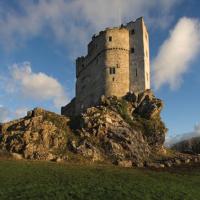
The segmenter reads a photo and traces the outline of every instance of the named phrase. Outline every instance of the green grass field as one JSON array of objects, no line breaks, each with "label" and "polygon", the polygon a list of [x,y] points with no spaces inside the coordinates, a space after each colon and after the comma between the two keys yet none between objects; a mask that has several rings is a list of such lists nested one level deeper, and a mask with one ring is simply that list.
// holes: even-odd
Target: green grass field
[{"label": "green grass field", "polygon": [[200,166],[193,169],[188,168],[184,169],[179,169],[167,171],[156,171],[141,169],[126,169],[110,166],[81,166],[43,162],[14,161],[8,160],[0,160],[0,200],[19,199],[44,199],[87,200],[134,200],[138,199],[145,200],[196,200],[200,200]]}]

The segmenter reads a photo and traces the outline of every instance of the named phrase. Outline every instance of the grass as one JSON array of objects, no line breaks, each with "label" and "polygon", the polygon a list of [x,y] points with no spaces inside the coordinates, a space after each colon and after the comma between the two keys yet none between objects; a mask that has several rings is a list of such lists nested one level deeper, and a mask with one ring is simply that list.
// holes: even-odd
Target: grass
[{"label": "grass", "polygon": [[110,166],[84,166],[61,164],[45,162],[11,161],[13,160],[0,160],[0,200],[19,199],[37,199],[80,200],[105,200],[109,199],[116,200],[152,200],[163,200],[167,199],[172,200],[196,200],[200,199],[200,192],[199,188],[200,182],[200,167],[189,170],[187,169],[183,170],[159,171],[132,169],[126,169]]}]

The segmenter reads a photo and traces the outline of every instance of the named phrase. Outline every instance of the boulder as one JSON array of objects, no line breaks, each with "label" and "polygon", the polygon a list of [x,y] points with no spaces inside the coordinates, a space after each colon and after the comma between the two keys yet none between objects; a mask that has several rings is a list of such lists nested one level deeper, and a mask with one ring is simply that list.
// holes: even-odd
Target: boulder
[{"label": "boulder", "polygon": [[11,153],[11,156],[16,160],[22,160],[23,158],[24,157],[20,154],[16,153]]},{"label": "boulder", "polygon": [[133,166],[132,163],[132,161],[130,160],[124,160],[122,161],[118,161],[117,165],[121,167],[130,168]]},{"label": "boulder", "polygon": [[26,117],[19,120],[17,120],[3,124],[1,128],[3,130],[0,135],[1,135],[0,144],[1,149],[5,150],[15,155],[20,155],[27,159],[46,160],[52,160],[56,158],[56,153],[58,150],[65,149],[67,140],[66,139],[68,129],[69,131],[68,122],[68,118],[46,111],[40,108],[37,108],[32,111],[29,111]]}]

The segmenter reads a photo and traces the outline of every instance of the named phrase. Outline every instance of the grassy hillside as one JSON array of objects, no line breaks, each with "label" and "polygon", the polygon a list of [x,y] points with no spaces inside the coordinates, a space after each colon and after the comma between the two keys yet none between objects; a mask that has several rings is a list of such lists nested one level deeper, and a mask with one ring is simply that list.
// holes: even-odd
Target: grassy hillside
[{"label": "grassy hillside", "polygon": [[32,162],[0,160],[0,200],[16,199],[44,199],[89,200],[94,200],[99,199],[105,200],[109,199],[116,200],[140,199],[143,200],[158,199],[183,200],[200,199],[200,192],[199,188],[200,182],[200,167],[192,169],[170,169],[170,171],[156,171],[136,169],[128,169],[116,167],[92,166],[72,166],[64,164],[60,164],[45,162]]}]

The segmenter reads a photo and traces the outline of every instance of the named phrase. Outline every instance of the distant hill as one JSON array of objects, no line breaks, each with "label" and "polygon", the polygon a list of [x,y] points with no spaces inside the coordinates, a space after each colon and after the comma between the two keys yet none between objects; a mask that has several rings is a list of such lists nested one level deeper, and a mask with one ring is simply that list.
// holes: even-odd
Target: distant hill
[{"label": "distant hill", "polygon": [[196,154],[200,154],[200,137],[193,137],[195,138],[188,139],[177,143],[172,146],[172,149],[182,152],[184,152]]}]

